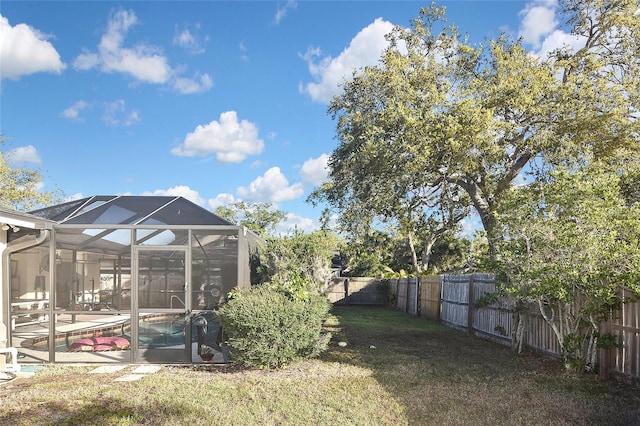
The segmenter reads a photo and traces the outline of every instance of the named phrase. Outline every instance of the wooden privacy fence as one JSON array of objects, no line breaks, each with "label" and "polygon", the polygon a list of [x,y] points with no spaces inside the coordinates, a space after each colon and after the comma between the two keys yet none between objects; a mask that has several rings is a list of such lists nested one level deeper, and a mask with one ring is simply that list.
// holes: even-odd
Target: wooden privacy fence
[{"label": "wooden privacy fence", "polygon": [[616,350],[604,351],[606,357],[603,364],[606,369],[610,369],[611,374],[624,378],[631,377],[636,379],[640,379],[640,303],[631,291],[627,289],[620,289],[620,296],[623,301],[621,310],[616,313],[608,324],[604,324],[602,331],[611,333],[616,336],[616,342],[621,343],[621,347]]},{"label": "wooden privacy fence", "polygon": [[413,278],[406,278],[390,281],[390,285],[395,285],[395,291],[397,303],[397,307],[408,313],[414,315],[418,315],[418,294],[419,278],[415,277]]},{"label": "wooden privacy fence", "polygon": [[[480,308],[476,307],[476,302],[483,294],[496,292],[496,283],[492,274],[426,276],[388,280],[388,299],[393,307],[407,313],[437,321],[449,326],[465,330],[473,334],[482,336],[506,345],[511,345],[512,325],[512,316],[507,306],[499,303]],[[621,297],[625,302],[619,312],[614,313],[611,321],[602,325],[601,332],[609,332],[616,336],[616,341],[620,344],[618,348],[599,352],[598,360],[602,377],[614,377],[640,382],[640,302],[632,298],[633,292],[621,288]],[[560,348],[553,330],[540,314],[537,305],[531,304],[526,322],[525,345],[531,349],[554,356],[560,356]]]},{"label": "wooden privacy fence", "polygon": [[367,305],[376,305],[387,306],[388,281],[374,278],[350,277],[332,278],[327,287],[327,295],[331,303],[336,304]]}]

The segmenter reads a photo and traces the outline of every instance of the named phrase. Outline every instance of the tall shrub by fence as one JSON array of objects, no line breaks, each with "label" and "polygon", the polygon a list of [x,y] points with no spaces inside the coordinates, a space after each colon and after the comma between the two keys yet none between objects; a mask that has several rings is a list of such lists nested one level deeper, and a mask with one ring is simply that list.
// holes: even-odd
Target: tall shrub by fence
[{"label": "tall shrub by fence", "polygon": [[[492,274],[471,274],[463,275],[422,276],[417,278],[389,279],[389,298],[393,307],[404,312],[434,320],[507,345],[511,345],[512,317],[507,305],[499,304],[478,308],[474,304],[484,294],[496,291],[496,283]],[[640,381],[640,304],[630,290],[620,289],[621,295],[624,302],[620,311],[614,314],[611,321],[602,325],[601,331],[614,334],[620,347],[598,352],[602,378],[612,376],[625,379]],[[560,356],[560,348],[555,335],[550,327],[540,314],[536,305],[532,303],[526,325],[526,346],[533,350],[556,356]]]}]

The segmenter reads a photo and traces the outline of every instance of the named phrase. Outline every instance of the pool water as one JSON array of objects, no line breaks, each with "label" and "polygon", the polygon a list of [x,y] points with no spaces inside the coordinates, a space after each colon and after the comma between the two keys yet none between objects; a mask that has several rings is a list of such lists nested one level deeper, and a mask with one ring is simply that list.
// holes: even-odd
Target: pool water
[{"label": "pool water", "polygon": [[[184,318],[152,318],[152,319],[140,321],[138,327],[138,334],[139,348],[144,349],[152,349],[185,346],[185,326],[186,322]],[[215,346],[219,328],[218,324],[213,315],[207,315],[207,328],[201,328],[201,343]],[[56,343],[56,351],[65,352],[69,350],[69,346],[76,340],[83,338],[79,337],[68,342],[63,341]],[[123,337],[131,341],[130,327],[124,327],[130,329],[121,334],[111,333],[100,334],[104,337]],[[191,330],[191,342],[198,342],[198,327],[192,325]]]},{"label": "pool water", "polygon": [[[153,321],[148,322],[144,321],[139,323],[138,333],[139,337],[139,348],[149,349],[185,345],[185,319],[173,319],[175,320]],[[127,339],[131,340],[131,335],[124,335]],[[192,330],[192,340],[194,335]]]}]

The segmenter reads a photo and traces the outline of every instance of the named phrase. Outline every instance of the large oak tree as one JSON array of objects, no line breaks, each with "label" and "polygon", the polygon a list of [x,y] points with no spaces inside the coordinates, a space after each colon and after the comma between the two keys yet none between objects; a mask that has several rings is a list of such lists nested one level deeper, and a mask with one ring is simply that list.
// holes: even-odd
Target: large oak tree
[{"label": "large oak tree", "polygon": [[579,50],[559,49],[547,58],[537,57],[526,51],[520,41],[503,36],[479,45],[470,44],[454,27],[446,26],[444,9],[433,6],[422,10],[410,28],[397,27],[389,36],[390,46],[383,54],[378,65],[359,70],[330,105],[329,110],[336,120],[338,145],[330,157],[330,180],[314,194],[314,199],[325,201],[341,214],[342,222],[376,218],[391,219],[415,232],[427,229],[430,222],[446,228],[456,223],[467,206],[476,210],[488,237],[490,255],[494,257],[501,237],[496,213],[509,190],[524,172],[532,173],[572,162],[586,154],[601,158],[610,156],[621,148],[638,148],[639,31],[638,6],[636,1],[570,0],[562,4],[573,35],[583,43]]}]

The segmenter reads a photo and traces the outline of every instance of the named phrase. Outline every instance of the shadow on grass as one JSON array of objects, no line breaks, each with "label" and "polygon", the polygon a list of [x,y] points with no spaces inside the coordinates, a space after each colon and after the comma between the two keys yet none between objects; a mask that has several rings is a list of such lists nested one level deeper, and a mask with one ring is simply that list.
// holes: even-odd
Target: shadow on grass
[{"label": "shadow on grass", "polygon": [[[148,424],[150,419],[158,419],[158,417],[179,418],[189,413],[193,416],[194,407],[184,404],[177,400],[166,403],[161,406],[157,404],[142,407],[131,403],[127,398],[99,397],[92,401],[80,400],[70,400],[61,392],[57,397],[57,401],[40,402],[36,408],[32,406],[26,413],[22,407],[16,407],[10,410],[6,410],[0,418],[0,425],[63,425],[67,426],[78,425],[117,425],[122,426]],[[151,423],[156,424],[156,420],[151,420]]]},{"label": "shadow on grass", "polygon": [[[371,369],[376,380],[404,406],[409,424],[510,424],[547,425],[551,424],[626,425],[640,424],[640,389],[614,382],[598,382],[594,375],[566,374],[557,360],[530,354],[516,356],[509,348],[430,321],[385,308],[335,306],[332,312],[336,319],[328,327],[334,335],[330,348],[323,356],[324,360],[351,364]],[[341,341],[348,343],[344,348],[336,344]]]}]

